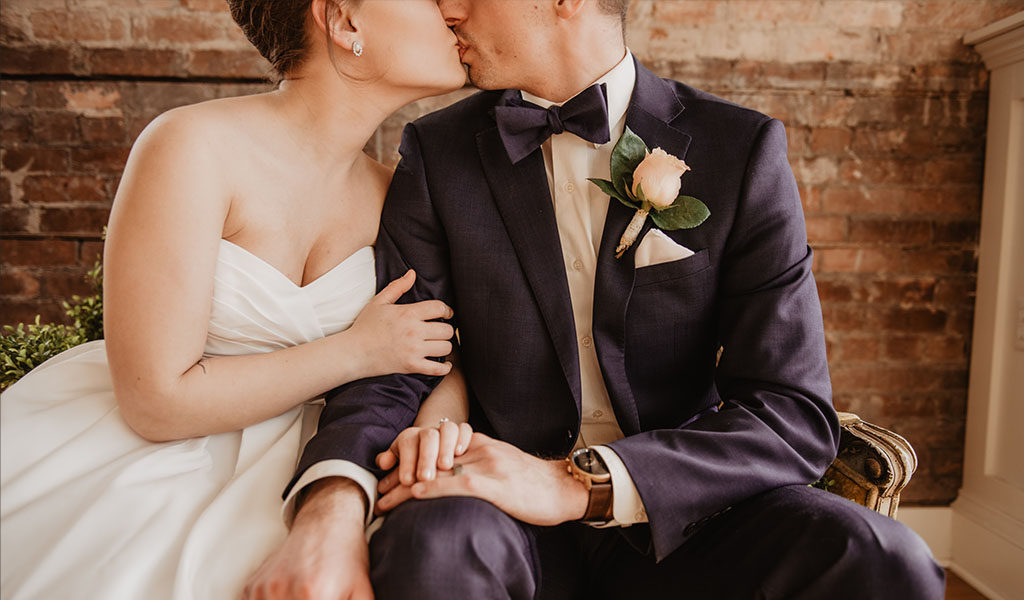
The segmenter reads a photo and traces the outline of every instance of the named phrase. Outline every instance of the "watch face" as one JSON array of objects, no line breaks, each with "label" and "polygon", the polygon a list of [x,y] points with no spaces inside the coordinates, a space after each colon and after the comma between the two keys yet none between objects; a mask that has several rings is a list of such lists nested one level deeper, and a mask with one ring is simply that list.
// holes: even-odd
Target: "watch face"
[{"label": "watch face", "polygon": [[575,465],[582,471],[594,475],[606,475],[609,473],[603,461],[597,452],[589,448],[582,448],[573,453],[572,458]]}]

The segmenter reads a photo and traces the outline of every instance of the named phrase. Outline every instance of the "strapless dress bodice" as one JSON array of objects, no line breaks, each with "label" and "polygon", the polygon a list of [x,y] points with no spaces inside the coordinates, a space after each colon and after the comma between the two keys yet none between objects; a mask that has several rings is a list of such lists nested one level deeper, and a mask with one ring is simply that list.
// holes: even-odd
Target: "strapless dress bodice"
[{"label": "strapless dress bodice", "polygon": [[374,252],[371,246],[361,248],[315,280],[303,286],[297,285],[272,265],[238,245],[221,239],[214,279],[212,305],[204,354],[208,356],[238,355],[272,351],[312,341],[346,329],[375,294],[376,285]]}]

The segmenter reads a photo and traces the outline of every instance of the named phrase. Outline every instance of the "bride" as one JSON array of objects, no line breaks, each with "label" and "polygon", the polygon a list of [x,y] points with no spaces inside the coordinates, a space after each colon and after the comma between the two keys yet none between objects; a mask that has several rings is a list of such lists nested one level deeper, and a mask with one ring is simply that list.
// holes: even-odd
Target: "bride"
[{"label": "bride", "polygon": [[[466,420],[466,391],[452,364],[429,359],[451,354],[451,309],[440,302],[394,304],[416,279],[411,271],[376,295],[373,247],[390,171],[361,152],[368,139],[391,112],[414,100],[462,87],[465,78],[453,33],[447,29],[434,0],[228,0],[234,19],[284,79],[277,90],[257,96],[216,100],[167,112],[149,125],[134,145],[114,202],[104,257],[106,340],[74,348],[40,366],[3,394],[0,414],[2,598],[237,598],[246,579],[285,536],[280,497],[320,408],[312,399],[352,380],[395,372],[448,375],[423,407],[416,424],[429,427],[446,418]],[[441,435],[464,440],[469,426],[444,426]],[[441,468],[452,459],[433,447]]]}]

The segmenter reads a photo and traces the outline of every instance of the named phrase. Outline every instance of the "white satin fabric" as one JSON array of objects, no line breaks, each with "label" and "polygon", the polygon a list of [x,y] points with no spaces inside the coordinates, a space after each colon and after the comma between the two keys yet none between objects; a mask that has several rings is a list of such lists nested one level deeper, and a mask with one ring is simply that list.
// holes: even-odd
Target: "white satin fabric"
[{"label": "white satin fabric", "polygon": [[[2,394],[0,401],[0,597],[7,599],[237,599],[245,580],[287,534],[281,518],[281,492],[290,478],[302,447],[315,428],[320,406],[313,400],[265,422],[234,432],[167,443],[148,443],[125,425],[114,398],[103,341],[78,346],[44,363]],[[205,354],[212,356],[266,352],[310,341],[346,329],[375,293],[374,255],[371,247],[364,247],[318,279],[300,288],[269,264],[240,247],[221,240]]]}]

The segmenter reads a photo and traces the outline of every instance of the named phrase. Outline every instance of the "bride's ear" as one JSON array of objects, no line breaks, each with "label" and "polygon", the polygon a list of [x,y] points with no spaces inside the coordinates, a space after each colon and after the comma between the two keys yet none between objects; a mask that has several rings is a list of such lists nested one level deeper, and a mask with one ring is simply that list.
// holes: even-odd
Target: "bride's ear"
[{"label": "bride's ear", "polygon": [[312,0],[310,8],[312,16],[317,28],[322,34],[326,35],[331,42],[347,51],[351,52],[354,44],[359,40],[358,20],[353,13],[351,3],[338,0]]}]

